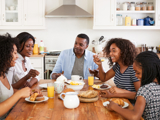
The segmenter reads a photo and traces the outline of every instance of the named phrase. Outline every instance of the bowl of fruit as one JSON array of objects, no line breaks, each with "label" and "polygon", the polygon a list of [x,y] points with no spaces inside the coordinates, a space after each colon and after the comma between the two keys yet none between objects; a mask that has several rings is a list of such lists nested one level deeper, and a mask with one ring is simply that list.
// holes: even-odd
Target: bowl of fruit
[{"label": "bowl of fruit", "polygon": [[65,83],[67,83],[66,86],[68,88],[70,88],[76,91],[80,91],[83,87],[85,83],[82,81],[73,81],[69,80]]}]

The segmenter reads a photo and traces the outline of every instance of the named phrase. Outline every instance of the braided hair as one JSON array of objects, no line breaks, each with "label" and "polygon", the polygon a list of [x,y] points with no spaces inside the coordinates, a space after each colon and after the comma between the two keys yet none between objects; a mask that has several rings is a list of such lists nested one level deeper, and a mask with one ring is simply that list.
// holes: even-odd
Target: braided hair
[{"label": "braided hair", "polygon": [[141,86],[148,84],[154,81],[155,78],[157,78],[159,85],[160,83],[160,61],[158,55],[151,51],[146,51],[144,52],[143,52],[137,55],[136,59],[135,60],[136,63],[138,63],[138,65],[142,67],[142,75]]}]

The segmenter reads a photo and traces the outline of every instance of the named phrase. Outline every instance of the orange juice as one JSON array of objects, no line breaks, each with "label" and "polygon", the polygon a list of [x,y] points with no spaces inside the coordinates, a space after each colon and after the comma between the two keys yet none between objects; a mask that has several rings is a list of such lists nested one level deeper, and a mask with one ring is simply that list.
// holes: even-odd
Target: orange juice
[{"label": "orange juice", "polygon": [[88,76],[88,85],[91,86],[94,84],[94,76]]},{"label": "orange juice", "polygon": [[51,98],[55,97],[54,96],[54,86],[47,86],[48,97]]}]

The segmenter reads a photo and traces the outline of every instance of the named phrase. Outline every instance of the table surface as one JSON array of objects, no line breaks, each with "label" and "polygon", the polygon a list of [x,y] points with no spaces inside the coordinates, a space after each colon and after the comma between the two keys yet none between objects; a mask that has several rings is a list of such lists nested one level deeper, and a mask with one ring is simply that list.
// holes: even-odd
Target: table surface
[{"label": "table surface", "polygon": [[[57,95],[56,93],[54,98],[47,99],[49,100],[44,102],[38,103],[30,103],[26,101],[25,100],[24,98],[20,99],[13,109],[12,110],[6,119],[7,120],[124,120],[124,118],[122,116],[115,112],[111,112],[104,108],[103,103],[103,102],[108,101],[108,99],[99,97],[99,100],[95,102],[91,103],[80,103],[79,107],[74,109],[68,109],[64,107],[63,102],[63,101],[58,98],[58,93]],[[54,80],[40,80],[39,83],[35,84],[32,88],[32,89],[39,88],[39,84],[54,82]],[[82,90],[83,91],[91,89],[93,89],[92,87],[88,86],[88,84],[87,80],[84,80],[86,84],[84,86]],[[129,107],[125,109],[133,109],[133,105],[126,99],[122,99],[126,102],[129,103]],[[42,92],[43,90],[42,94],[47,96],[47,91],[43,89]],[[97,80],[95,80],[95,83],[102,83]]]}]

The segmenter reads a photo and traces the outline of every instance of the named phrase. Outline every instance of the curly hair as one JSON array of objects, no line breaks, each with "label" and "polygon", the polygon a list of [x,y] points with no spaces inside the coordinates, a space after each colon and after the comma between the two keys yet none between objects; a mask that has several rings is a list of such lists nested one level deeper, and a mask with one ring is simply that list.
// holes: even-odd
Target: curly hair
[{"label": "curly hair", "polygon": [[0,35],[0,76],[3,76],[4,78],[5,73],[7,73],[10,67],[10,64],[13,58],[12,53],[14,50],[13,45],[16,45],[17,46],[17,50],[19,45],[16,38],[13,38],[9,35],[11,34],[6,33],[8,34],[3,35],[5,36]]},{"label": "curly hair", "polygon": [[109,66],[113,66],[113,63],[109,54],[110,54],[110,46],[114,43],[115,43],[117,47],[121,50],[121,54],[120,59],[122,60],[122,64],[128,66],[133,64],[134,60],[137,55],[137,49],[136,49],[134,44],[128,40],[127,39],[117,38],[113,38],[109,40],[103,50],[105,55],[108,56],[109,62]]}]

